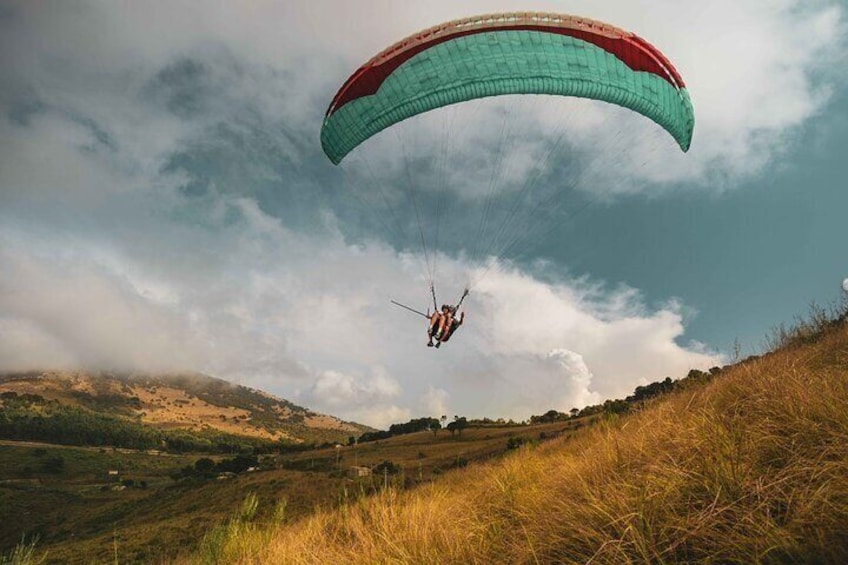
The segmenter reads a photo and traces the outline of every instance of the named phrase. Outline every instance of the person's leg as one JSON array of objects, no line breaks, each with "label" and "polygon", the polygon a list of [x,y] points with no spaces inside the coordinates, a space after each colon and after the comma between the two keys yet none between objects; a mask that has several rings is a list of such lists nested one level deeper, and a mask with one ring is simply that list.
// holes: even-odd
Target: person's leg
[{"label": "person's leg", "polygon": [[446,328],[447,318],[444,314],[440,314],[438,324],[435,335],[437,339],[440,339],[444,334]]},{"label": "person's leg", "polygon": [[445,342],[449,341],[450,338],[455,330],[457,326],[457,322],[455,319],[451,319],[446,325],[445,331],[440,341]]},{"label": "person's leg", "polygon": [[437,328],[441,315],[437,312],[431,316],[430,321],[427,332],[428,338],[427,346],[433,346],[433,342],[432,340],[437,331]]}]

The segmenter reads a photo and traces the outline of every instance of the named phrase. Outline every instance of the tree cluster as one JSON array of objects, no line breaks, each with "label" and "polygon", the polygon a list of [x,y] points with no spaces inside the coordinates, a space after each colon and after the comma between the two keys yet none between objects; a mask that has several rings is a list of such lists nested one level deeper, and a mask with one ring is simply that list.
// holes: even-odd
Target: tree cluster
[{"label": "tree cluster", "polygon": [[393,424],[387,430],[383,431],[367,432],[361,435],[357,441],[360,443],[385,439],[398,435],[402,435],[424,431],[431,431],[441,429],[441,424],[439,420],[435,418],[424,417],[411,420],[405,423]]},{"label": "tree cluster", "polygon": [[186,466],[170,476],[175,480],[190,478],[214,478],[223,473],[233,473],[237,474],[245,472],[251,468],[259,465],[257,456],[243,455],[238,455],[233,458],[223,459],[217,462],[209,458],[202,458],[197,460],[193,466],[191,465]]}]

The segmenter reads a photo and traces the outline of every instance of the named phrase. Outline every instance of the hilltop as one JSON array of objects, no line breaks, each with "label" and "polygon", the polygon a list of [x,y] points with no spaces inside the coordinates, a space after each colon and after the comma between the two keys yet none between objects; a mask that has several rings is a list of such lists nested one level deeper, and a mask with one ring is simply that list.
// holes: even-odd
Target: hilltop
[{"label": "hilltop", "polygon": [[410,490],[386,488],[373,497],[354,500],[337,510],[318,513],[284,526],[267,527],[252,522],[249,507],[211,535],[192,562],[248,563],[718,563],[848,563],[848,332],[844,315],[834,320],[818,320],[779,335],[780,346],[773,352],[725,368],[712,378],[691,381],[624,413],[608,412],[591,425],[539,445],[527,444],[514,454],[495,461],[473,464]]},{"label": "hilltop", "polygon": [[76,445],[111,445],[130,448],[166,447],[182,451],[215,450],[215,446],[238,445],[253,445],[274,443],[293,444],[346,441],[349,436],[361,434],[371,428],[312,411],[267,393],[200,374],[150,375],[49,371],[0,375],[0,402],[5,414],[0,420],[0,439],[34,440]]}]

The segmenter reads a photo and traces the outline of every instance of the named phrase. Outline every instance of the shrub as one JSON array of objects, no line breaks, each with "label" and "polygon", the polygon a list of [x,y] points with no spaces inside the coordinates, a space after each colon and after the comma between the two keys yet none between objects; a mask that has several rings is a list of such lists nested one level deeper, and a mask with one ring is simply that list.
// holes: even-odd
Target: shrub
[{"label": "shrub", "polygon": [[529,438],[522,436],[517,436],[515,437],[510,437],[507,442],[507,449],[517,449],[522,446],[530,442]]},{"label": "shrub", "polygon": [[383,474],[384,472],[388,474],[396,474],[401,471],[401,467],[388,460],[384,460],[384,461],[375,466],[372,470],[372,473],[377,474]]}]

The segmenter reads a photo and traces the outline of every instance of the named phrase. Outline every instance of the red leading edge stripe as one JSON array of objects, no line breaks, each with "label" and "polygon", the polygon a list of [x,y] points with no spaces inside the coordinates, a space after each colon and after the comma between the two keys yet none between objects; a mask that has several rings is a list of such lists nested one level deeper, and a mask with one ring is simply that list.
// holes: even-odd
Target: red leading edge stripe
[{"label": "red leading edge stripe", "polygon": [[495,31],[520,30],[545,32],[573,37],[595,45],[615,56],[633,70],[652,73],[667,81],[676,89],[684,88],[685,84],[675,69],[657,49],[641,38],[632,34],[622,37],[610,37],[597,33],[565,27],[530,24],[518,24],[464,30],[439,36],[431,40],[416,44],[379,64],[368,63],[351,76],[336,95],[326,113],[326,118],[346,104],[359,98],[375,94],[388,76],[404,63],[416,55],[438,44],[464,36]]}]

